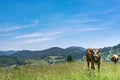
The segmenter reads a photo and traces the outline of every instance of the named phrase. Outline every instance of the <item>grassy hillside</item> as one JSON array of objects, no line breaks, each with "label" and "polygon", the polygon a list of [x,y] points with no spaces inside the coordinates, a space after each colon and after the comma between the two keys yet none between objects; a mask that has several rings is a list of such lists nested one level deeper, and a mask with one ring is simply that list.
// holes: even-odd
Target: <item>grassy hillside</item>
[{"label": "grassy hillside", "polygon": [[15,57],[7,56],[0,56],[0,67],[4,67],[8,66],[6,67],[13,65],[25,65],[26,64],[25,60]]},{"label": "grassy hillside", "polygon": [[110,63],[102,62],[101,65],[101,72],[99,73],[98,74],[97,69],[94,74],[90,74],[89,70],[88,72],[87,69],[86,62],[74,62],[70,63],[62,63],[54,65],[46,66],[26,66],[18,67],[20,66],[8,68],[7,69],[5,68],[1,68],[0,71],[0,79],[3,80],[120,80],[120,64],[115,65],[115,64],[108,62]]}]

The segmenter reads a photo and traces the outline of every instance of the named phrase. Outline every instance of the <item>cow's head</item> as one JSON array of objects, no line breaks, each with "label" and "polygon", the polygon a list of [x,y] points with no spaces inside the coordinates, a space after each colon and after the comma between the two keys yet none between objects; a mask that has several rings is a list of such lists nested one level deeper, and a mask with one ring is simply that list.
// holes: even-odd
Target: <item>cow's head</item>
[{"label": "cow's head", "polygon": [[96,49],[92,49],[92,53],[91,54],[94,61],[97,62],[100,57],[100,49],[94,48]]}]

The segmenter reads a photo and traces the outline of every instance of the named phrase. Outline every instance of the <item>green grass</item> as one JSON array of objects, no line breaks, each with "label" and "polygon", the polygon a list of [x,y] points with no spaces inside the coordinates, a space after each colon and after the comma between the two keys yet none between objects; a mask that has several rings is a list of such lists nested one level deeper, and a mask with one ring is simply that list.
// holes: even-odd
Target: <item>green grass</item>
[{"label": "green grass", "polygon": [[0,68],[0,80],[120,80],[120,64],[115,65],[115,64],[108,62],[102,62],[101,65],[101,69],[99,74],[97,71],[97,64],[96,67],[95,65],[96,69],[94,73],[90,73],[87,69],[87,65],[86,62],[73,62],[71,63],[62,63],[54,65],[46,66],[20,66],[22,67],[18,66],[9,68]]}]

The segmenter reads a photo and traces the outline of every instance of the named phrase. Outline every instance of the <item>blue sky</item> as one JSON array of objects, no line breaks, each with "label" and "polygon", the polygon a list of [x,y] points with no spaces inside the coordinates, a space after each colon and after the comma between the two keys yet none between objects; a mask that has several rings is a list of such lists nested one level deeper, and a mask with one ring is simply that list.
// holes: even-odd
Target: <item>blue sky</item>
[{"label": "blue sky", "polygon": [[99,48],[116,45],[120,43],[120,14],[120,0],[69,0],[0,0],[0,50],[21,50],[25,49],[30,50],[41,50],[46,49],[52,47],[60,47],[65,48],[71,46],[81,46],[86,48],[91,47],[95,47]]}]

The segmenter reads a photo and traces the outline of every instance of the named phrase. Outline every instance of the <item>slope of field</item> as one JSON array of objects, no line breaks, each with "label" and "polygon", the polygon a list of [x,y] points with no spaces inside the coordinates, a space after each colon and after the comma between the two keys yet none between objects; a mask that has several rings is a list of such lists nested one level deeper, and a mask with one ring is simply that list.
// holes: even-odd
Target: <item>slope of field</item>
[{"label": "slope of field", "polygon": [[[86,62],[73,62],[71,63],[62,63],[54,65],[46,66],[29,66],[31,65],[25,66],[19,67],[19,66],[8,68],[1,68],[0,71],[0,80],[120,80],[120,64],[116,64],[116,65],[112,63],[108,62],[102,62],[101,65],[101,71],[99,74],[97,71],[97,69],[96,69],[94,73],[90,73],[87,69],[87,67]],[[97,68],[97,66],[95,67]]]}]

